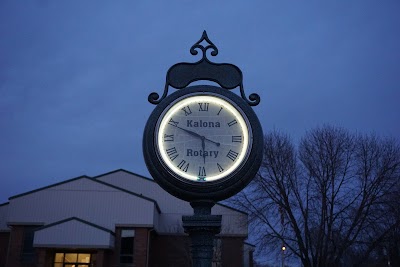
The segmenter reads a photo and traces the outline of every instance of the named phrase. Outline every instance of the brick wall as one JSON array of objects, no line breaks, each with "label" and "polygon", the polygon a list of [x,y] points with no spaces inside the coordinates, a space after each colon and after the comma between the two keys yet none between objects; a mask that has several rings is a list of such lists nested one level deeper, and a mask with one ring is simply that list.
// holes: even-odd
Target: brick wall
[{"label": "brick wall", "polygon": [[7,255],[9,242],[10,232],[0,232],[0,267],[5,267]]},{"label": "brick wall", "polygon": [[147,258],[148,240],[148,229],[144,228],[136,228],[135,230],[134,245],[134,266],[137,267],[145,267],[146,265]]},{"label": "brick wall", "polygon": [[236,238],[232,237],[226,237],[222,238],[222,260],[223,266],[235,267],[239,267],[243,266],[243,245],[244,239],[239,237]]},{"label": "brick wall", "polygon": [[10,239],[8,258],[7,260],[6,267],[20,267],[20,255],[22,250],[23,242],[24,227],[22,226],[12,226],[11,230]]},{"label": "brick wall", "polygon": [[[158,235],[154,234],[151,239],[150,262],[149,267],[168,267],[172,266],[177,267],[191,267],[190,240],[188,236]],[[222,257],[222,266],[237,267],[243,267],[243,246],[244,238],[238,237],[222,237],[221,251]]]},{"label": "brick wall", "polygon": [[190,248],[189,250],[190,242],[188,236],[182,236],[162,235],[153,234],[151,240],[150,258],[149,265],[151,267],[168,267],[172,266],[177,267],[190,267],[191,263]]},{"label": "brick wall", "polygon": [[[149,229],[145,228],[136,228],[134,240],[134,267],[145,267],[148,259],[150,267],[191,267],[190,242],[189,236],[184,235],[158,235],[154,232],[151,232],[150,243],[148,237],[149,233]],[[0,255],[0,267],[32,267],[30,266],[50,267],[54,256],[54,251],[42,249],[36,249],[36,264],[24,264],[20,263],[22,248],[23,250],[24,232],[24,226],[13,226],[10,233],[0,233],[0,249],[4,247],[4,244],[9,244],[8,259],[6,264],[4,259],[8,256],[1,256],[5,253],[4,249]],[[221,246],[222,262],[222,266],[237,267],[243,266],[243,238],[223,237]],[[119,262],[119,249],[121,234],[120,229],[116,229],[115,247],[114,251],[110,250],[100,251],[97,254],[99,267],[112,266],[118,266]],[[150,254],[146,251],[150,245]]]},{"label": "brick wall", "polygon": [[37,254],[36,261],[36,267],[51,267],[53,266],[54,256],[54,252],[45,248],[37,248],[36,251],[36,256]]}]

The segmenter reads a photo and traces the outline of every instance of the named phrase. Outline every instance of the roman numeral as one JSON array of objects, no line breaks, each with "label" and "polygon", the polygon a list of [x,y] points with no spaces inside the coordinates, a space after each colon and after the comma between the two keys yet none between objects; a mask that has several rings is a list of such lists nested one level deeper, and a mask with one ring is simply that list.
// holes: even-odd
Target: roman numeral
[{"label": "roman numeral", "polygon": [[219,172],[225,171],[224,170],[221,165],[217,163],[217,165]]},{"label": "roman numeral", "polygon": [[205,167],[200,166],[199,169],[199,173],[198,174],[199,178],[202,177],[204,177],[202,178],[206,177],[206,172]]},{"label": "roman numeral", "polygon": [[228,126],[231,127],[233,125],[237,124],[237,122],[235,118],[234,120],[228,123]]},{"label": "roman numeral", "polygon": [[177,122],[175,121],[171,118],[169,122],[167,123],[173,126],[177,127],[179,122]]},{"label": "roman numeral", "polygon": [[242,143],[242,136],[232,136],[232,142]]},{"label": "roman numeral", "polygon": [[173,141],[174,141],[174,135],[170,135],[164,134],[164,142]]},{"label": "roman numeral", "polygon": [[224,107],[220,107],[220,109],[217,114],[218,115],[219,115],[223,108]]},{"label": "roman numeral", "polygon": [[234,151],[230,150],[229,151],[227,155],[227,157],[233,161],[236,160],[236,159],[238,155],[238,153]]},{"label": "roman numeral", "polygon": [[169,157],[171,161],[172,161],[178,157],[180,155],[177,152],[176,148],[174,147],[172,148],[166,149],[167,154]]},{"label": "roman numeral", "polygon": [[184,107],[180,110],[184,111],[184,115],[186,116],[191,114],[192,112],[189,106],[185,106],[187,107]]},{"label": "roman numeral", "polygon": [[187,172],[189,167],[189,163],[185,163],[187,162],[185,160],[181,160],[181,161],[177,166],[178,168],[185,172]]},{"label": "roman numeral", "polygon": [[209,105],[209,103],[198,103],[199,105],[199,111],[208,111]]}]

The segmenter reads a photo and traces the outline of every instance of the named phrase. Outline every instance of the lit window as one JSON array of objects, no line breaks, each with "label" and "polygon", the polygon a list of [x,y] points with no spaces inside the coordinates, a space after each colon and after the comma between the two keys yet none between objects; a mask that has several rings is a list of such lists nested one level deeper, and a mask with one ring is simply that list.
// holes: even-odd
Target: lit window
[{"label": "lit window", "polygon": [[54,259],[54,263],[53,267],[78,267],[76,266],[83,267],[87,267],[92,266],[95,261],[95,256],[94,254],[86,253],[56,253]]}]

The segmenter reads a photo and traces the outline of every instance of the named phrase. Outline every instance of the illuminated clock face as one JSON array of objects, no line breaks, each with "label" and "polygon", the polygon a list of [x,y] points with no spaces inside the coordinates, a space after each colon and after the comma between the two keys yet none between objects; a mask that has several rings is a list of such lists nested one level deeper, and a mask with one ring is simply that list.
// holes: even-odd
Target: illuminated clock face
[{"label": "illuminated clock face", "polygon": [[227,177],[242,167],[251,149],[252,132],[246,117],[235,104],[228,99],[211,94],[195,94],[179,98],[168,106],[162,114],[155,125],[156,145],[158,156],[165,166],[173,173],[182,178],[197,182],[212,182]]}]

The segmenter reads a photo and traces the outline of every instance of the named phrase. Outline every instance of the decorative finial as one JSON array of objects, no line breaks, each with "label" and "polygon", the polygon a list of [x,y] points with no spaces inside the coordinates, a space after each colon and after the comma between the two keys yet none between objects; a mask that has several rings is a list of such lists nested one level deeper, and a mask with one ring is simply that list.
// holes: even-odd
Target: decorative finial
[{"label": "decorative finial", "polygon": [[203,53],[202,58],[207,60],[206,51],[209,49],[213,49],[213,51],[211,53],[212,56],[214,56],[218,55],[218,49],[210,40],[207,35],[206,31],[204,29],[202,36],[198,42],[197,42],[191,47],[190,52],[193,55],[197,55],[198,53],[199,52],[195,49],[200,49],[202,52]]},{"label": "decorative finial", "polygon": [[210,61],[207,57],[207,50],[211,49],[211,56],[216,56],[218,53],[218,49],[210,40],[207,35],[206,31],[203,31],[202,37],[191,47],[190,52],[193,55],[197,55],[199,50],[203,53],[202,58],[198,61],[194,63],[190,63],[184,62],[175,64],[168,70],[163,94],[160,98],[158,93],[154,92],[149,95],[148,101],[153,104],[159,104],[167,95],[169,86],[178,89],[183,89],[193,82],[201,80],[206,80],[214,82],[220,85],[222,88],[230,90],[239,87],[241,96],[250,106],[255,106],[259,104],[260,98],[258,94],[254,93],[247,98],[244,92],[243,83],[243,76],[241,70],[235,65],[227,63],[215,63]]}]

